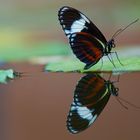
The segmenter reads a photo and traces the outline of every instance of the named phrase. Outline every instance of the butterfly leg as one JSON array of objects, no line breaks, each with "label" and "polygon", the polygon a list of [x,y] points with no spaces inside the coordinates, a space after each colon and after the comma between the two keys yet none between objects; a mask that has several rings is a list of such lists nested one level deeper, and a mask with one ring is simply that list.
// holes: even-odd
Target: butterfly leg
[{"label": "butterfly leg", "polygon": [[116,83],[120,81],[120,73],[117,78],[118,79],[112,82],[115,83]]},{"label": "butterfly leg", "polygon": [[116,51],[114,52],[110,52],[115,54],[118,61],[122,66],[124,66],[121,62],[118,55]]},{"label": "butterfly leg", "polygon": [[109,76],[108,80],[109,78],[109,81],[111,81],[112,73],[110,72]]},{"label": "butterfly leg", "polygon": [[[112,82],[112,83],[116,83],[120,81],[120,73],[117,78],[117,80],[113,81]],[[108,80],[109,78],[109,81],[111,81],[112,73],[110,73],[109,76]]]},{"label": "butterfly leg", "polygon": [[102,60],[101,65],[100,69],[102,70],[103,64],[103,58],[101,58],[101,62]]},{"label": "butterfly leg", "polygon": [[103,64],[103,58],[101,58],[101,65],[99,69],[100,72],[102,72]]},{"label": "butterfly leg", "polygon": [[111,57],[110,58],[108,54],[107,56],[108,58],[115,68],[117,67],[115,65],[112,57],[110,54]]}]

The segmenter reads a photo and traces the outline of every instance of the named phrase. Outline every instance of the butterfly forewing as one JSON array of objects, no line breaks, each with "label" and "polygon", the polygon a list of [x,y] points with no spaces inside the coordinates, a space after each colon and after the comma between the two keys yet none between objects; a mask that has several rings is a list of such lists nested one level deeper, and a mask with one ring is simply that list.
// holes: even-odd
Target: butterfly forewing
[{"label": "butterfly forewing", "polygon": [[87,74],[89,75],[84,76],[78,83],[75,90],[74,95],[73,101],[71,105],[71,106],[67,120],[67,127],[70,132],[76,134],[74,133],[78,133],[84,130],[90,126],[96,119],[99,115],[107,103],[110,97],[110,94],[107,87],[104,79],[103,79],[99,76],[92,74]]},{"label": "butterfly forewing", "polygon": [[73,8],[66,6],[63,7],[59,10],[58,15],[60,23],[61,24],[64,31],[68,37],[73,33],[80,32],[86,32],[94,36],[100,40],[104,43],[106,43],[107,42],[105,38],[98,28],[82,13],[79,11]]},{"label": "butterfly forewing", "polygon": [[82,132],[81,131],[86,129],[90,124],[91,123],[97,118],[97,115],[93,114],[93,110],[92,112],[87,108],[83,106],[81,106],[74,104],[74,101],[71,106],[71,109],[68,116],[67,123],[67,127],[70,132],[75,134],[76,133]]}]

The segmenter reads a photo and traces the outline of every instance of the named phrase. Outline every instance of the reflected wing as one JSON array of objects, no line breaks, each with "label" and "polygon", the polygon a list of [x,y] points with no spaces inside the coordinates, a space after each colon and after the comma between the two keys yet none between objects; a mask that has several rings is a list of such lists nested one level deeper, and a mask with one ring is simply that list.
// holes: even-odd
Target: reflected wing
[{"label": "reflected wing", "polygon": [[84,62],[86,65],[84,69],[88,69],[89,68],[98,62],[103,55],[104,47],[103,43],[102,45],[101,43],[98,39],[87,33],[81,32],[77,33],[73,33],[70,37],[69,41],[74,54],[76,55],[76,57],[80,59],[80,61]]},{"label": "reflected wing", "polygon": [[70,132],[74,134],[78,133],[84,130],[90,126],[97,118],[107,103],[110,97],[110,92],[109,94],[108,89],[105,83],[105,80],[103,79],[99,76],[92,74],[88,74],[81,79],[76,87],[74,95],[73,102],[71,105],[69,113],[67,119],[67,127]]},{"label": "reflected wing", "polygon": [[61,8],[58,13],[59,20],[65,33],[68,37],[72,34],[78,32],[85,32],[90,34],[97,38],[101,41],[106,44],[106,42],[107,42],[105,38],[98,28],[82,13],[79,11],[75,9],[70,7],[65,6]]},{"label": "reflected wing", "polygon": [[105,38],[98,28],[83,14],[79,11],[73,8],[65,6],[60,9],[58,14],[60,23],[66,35],[69,39],[70,44],[74,53],[82,62],[86,63],[85,69],[87,69],[91,67],[92,65],[96,64],[103,55],[104,53],[105,46],[107,43],[106,39]]}]

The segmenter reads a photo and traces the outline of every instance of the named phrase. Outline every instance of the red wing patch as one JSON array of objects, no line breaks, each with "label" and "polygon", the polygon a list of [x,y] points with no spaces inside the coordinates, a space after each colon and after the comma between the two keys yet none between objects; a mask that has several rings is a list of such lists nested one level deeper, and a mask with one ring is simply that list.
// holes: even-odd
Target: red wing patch
[{"label": "red wing patch", "polygon": [[79,32],[80,33],[75,33],[70,36],[70,44],[73,51],[77,58],[81,59],[80,60],[88,65],[89,64],[96,64],[103,55],[103,47],[101,43],[100,43],[98,39],[87,33]]}]

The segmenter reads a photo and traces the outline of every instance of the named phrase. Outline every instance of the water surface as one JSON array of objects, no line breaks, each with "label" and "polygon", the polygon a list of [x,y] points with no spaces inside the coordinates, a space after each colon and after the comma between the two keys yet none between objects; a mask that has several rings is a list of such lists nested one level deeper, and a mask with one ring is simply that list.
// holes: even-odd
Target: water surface
[{"label": "water surface", "polygon": [[[4,67],[11,67],[18,71],[23,71],[28,72],[30,76],[19,78],[15,80],[10,82],[6,85],[0,85],[0,114],[1,112],[0,119],[0,139],[5,140],[44,140],[49,139],[53,140],[57,139],[78,140],[92,139],[101,140],[101,139],[114,140],[122,139],[126,140],[139,139],[140,137],[140,110],[135,109],[127,105],[130,109],[126,110],[118,103],[116,99],[112,96],[109,101],[105,108],[94,124],[83,132],[74,135],[69,133],[66,127],[66,121],[68,112],[73,99],[73,94],[75,87],[77,83],[83,75],[75,73],[45,73],[41,72],[42,66],[30,65],[26,63],[24,64],[10,64]],[[125,99],[140,106],[140,85],[139,87],[140,79],[140,74],[138,73],[122,74],[119,82],[114,85],[119,88],[119,95]],[[105,79],[109,76],[105,75]],[[111,77],[114,79],[117,77]]]}]

